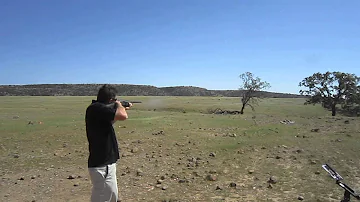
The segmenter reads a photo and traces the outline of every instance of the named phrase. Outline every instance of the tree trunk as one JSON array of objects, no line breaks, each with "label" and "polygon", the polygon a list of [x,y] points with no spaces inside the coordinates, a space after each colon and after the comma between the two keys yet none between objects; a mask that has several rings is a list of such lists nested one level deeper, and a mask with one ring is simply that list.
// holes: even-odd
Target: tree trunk
[{"label": "tree trunk", "polygon": [[332,112],[332,116],[336,116],[336,105],[334,104],[332,104],[331,108]]},{"label": "tree trunk", "polygon": [[240,110],[240,114],[243,114],[244,112],[245,104],[243,104],[242,107],[241,112]]}]

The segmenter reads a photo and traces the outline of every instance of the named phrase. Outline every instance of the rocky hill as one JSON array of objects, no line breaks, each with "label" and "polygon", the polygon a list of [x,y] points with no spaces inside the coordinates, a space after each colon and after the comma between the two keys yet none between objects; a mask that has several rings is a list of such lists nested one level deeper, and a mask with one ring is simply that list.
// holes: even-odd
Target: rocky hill
[{"label": "rocky hill", "polygon": [[[96,95],[98,90],[102,84],[37,84],[35,85],[0,85],[0,96],[92,96]],[[203,88],[191,86],[160,87],[145,85],[113,84],[115,85],[120,95],[125,96],[213,96],[236,97],[243,95],[241,90],[210,90]],[[290,98],[303,97],[300,95],[260,91],[257,96],[277,98]]]}]

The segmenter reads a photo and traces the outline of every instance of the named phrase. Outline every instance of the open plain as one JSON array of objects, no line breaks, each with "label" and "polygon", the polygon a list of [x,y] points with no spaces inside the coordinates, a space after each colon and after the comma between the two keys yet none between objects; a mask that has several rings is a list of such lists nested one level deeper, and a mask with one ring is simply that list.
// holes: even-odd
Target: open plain
[{"label": "open plain", "polygon": [[[120,198],[125,202],[146,201],[281,201],[340,201],[343,191],[320,165],[328,163],[344,177],[346,183],[355,189],[360,191],[360,121],[358,117],[332,116],[330,112],[317,105],[303,105],[305,100],[300,98],[288,99],[263,99],[256,108],[256,112],[247,107],[244,114],[210,113],[216,109],[227,110],[239,110],[241,106],[239,98],[216,97],[120,97],[127,100],[143,101],[128,111],[129,120],[114,123],[122,158],[118,161],[117,172]],[[70,96],[15,96],[1,96],[0,101],[0,201],[89,201],[91,186],[87,171],[88,150],[85,130],[84,111],[94,97]]]}]

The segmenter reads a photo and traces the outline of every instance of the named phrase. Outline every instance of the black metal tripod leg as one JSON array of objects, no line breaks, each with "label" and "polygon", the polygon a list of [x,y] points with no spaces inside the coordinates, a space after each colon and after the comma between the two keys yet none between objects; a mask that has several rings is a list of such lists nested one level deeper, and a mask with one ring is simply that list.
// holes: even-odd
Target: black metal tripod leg
[{"label": "black metal tripod leg", "polygon": [[350,199],[351,195],[349,191],[345,190],[344,197],[344,199],[340,201],[343,202],[350,202]]}]

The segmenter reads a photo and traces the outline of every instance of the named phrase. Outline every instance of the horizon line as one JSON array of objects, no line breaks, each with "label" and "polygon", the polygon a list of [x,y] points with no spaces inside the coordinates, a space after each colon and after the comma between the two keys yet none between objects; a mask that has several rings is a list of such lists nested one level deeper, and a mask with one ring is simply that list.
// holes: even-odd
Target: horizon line
[{"label": "horizon line", "polygon": [[[32,84],[0,84],[0,86],[26,86],[45,85],[102,85],[107,84],[112,85],[116,85],[143,86],[149,86],[159,88],[179,87],[188,87],[201,88],[206,90],[219,91],[236,91],[241,89],[210,89],[202,87],[190,85],[186,85],[168,86],[158,86],[147,84],[139,84],[119,83],[34,83]],[[278,93],[282,94],[299,95],[301,94],[296,93],[291,93],[279,92],[262,90],[260,92]]]}]

